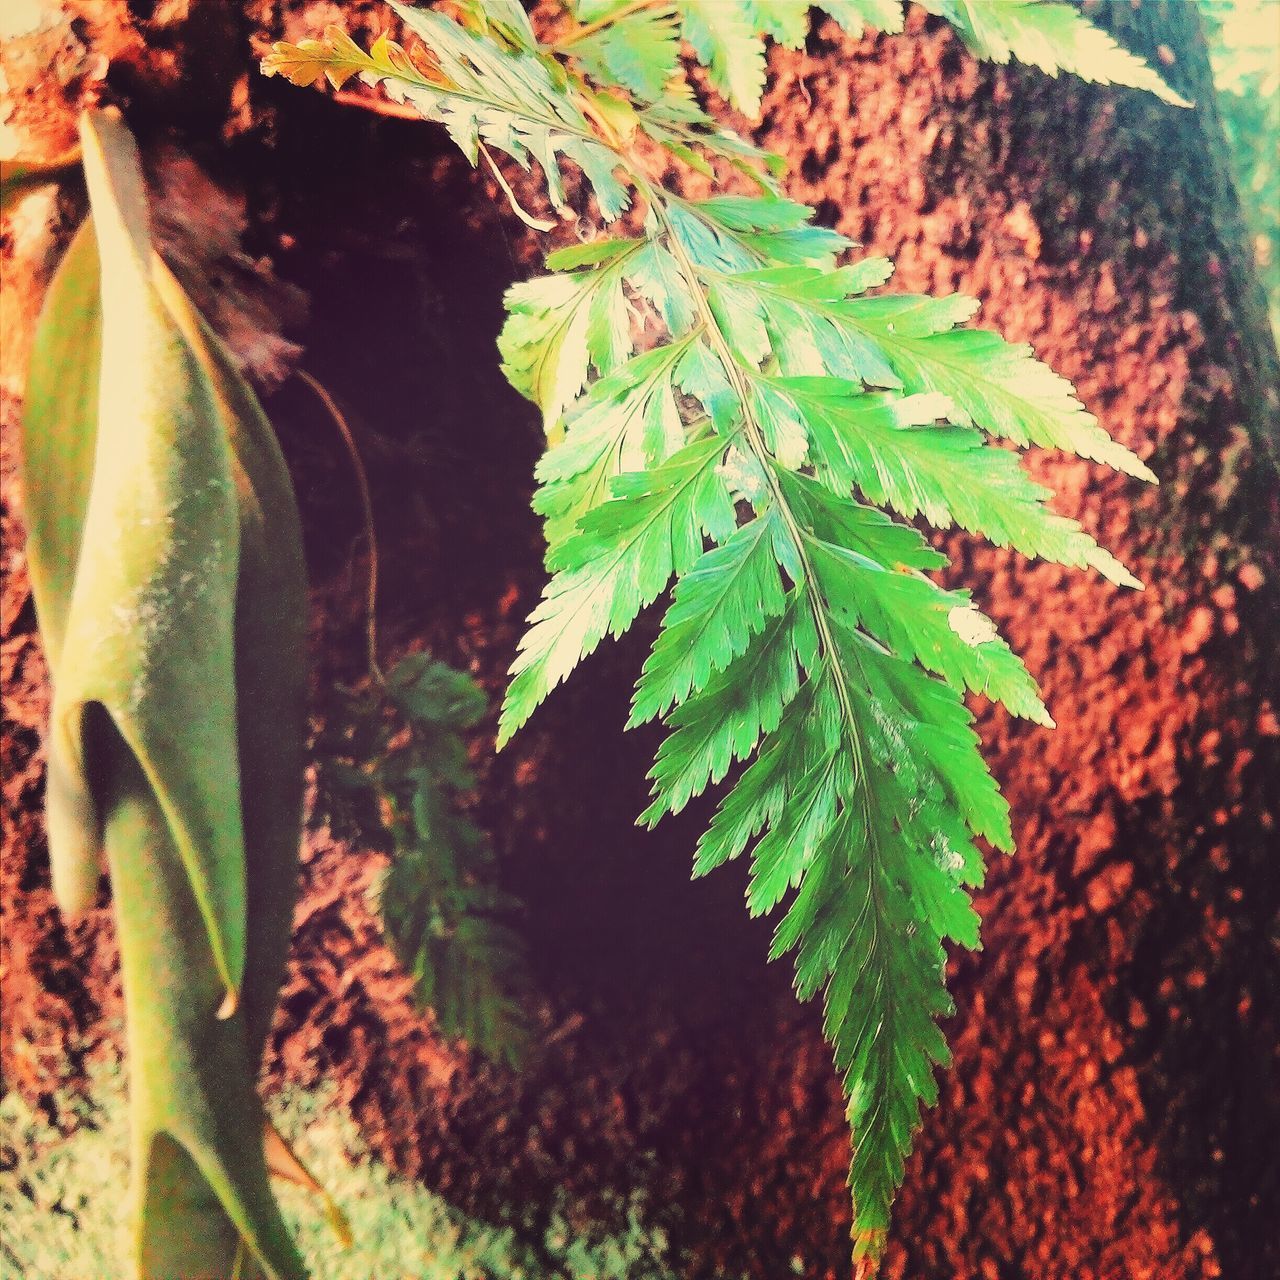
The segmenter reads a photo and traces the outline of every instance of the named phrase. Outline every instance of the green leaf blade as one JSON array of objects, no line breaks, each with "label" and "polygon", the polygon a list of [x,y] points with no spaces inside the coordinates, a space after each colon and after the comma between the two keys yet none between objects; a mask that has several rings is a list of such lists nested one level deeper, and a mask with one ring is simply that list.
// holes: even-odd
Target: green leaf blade
[{"label": "green leaf blade", "polygon": [[751,117],[758,113],[765,77],[765,47],[749,20],[747,6],[715,0],[675,0],[681,17],[683,36],[693,47],[700,61],[707,66],[712,82],[733,106]]},{"label": "green leaf blade", "polygon": [[1102,463],[1140,479],[1155,481],[1154,474],[1135,454],[1112,439],[1078,401],[1069,383],[1033,357],[1030,346],[1009,343],[985,330],[951,328],[955,317],[964,314],[948,301],[904,297],[855,300],[848,307],[849,320],[880,348],[908,393],[939,392],[952,400],[958,425],[978,425],[990,433],[1022,445],[1034,443],[1063,450]]},{"label": "green leaf blade", "polygon": [[810,441],[819,476],[838,494],[856,486],[873,503],[888,506],[909,520],[920,513],[936,527],[958,526],[983,535],[997,546],[1012,546],[1025,554],[1074,567],[1093,567],[1116,584],[1141,589],[1141,583],[1076,523],[1045,508],[1050,492],[1030,480],[1012,452],[987,446],[976,430],[935,424],[952,413],[951,400],[937,392],[903,397],[861,394],[859,389],[833,380],[776,380],[774,394],[787,400]]},{"label": "green leaf blade", "polygon": [[1128,86],[1149,92],[1171,105],[1186,107],[1193,105],[1170,88],[1147,63],[1121,46],[1110,34],[1093,24],[1073,6],[1048,0],[1006,0],[1002,3],[984,3],[980,0],[922,0],[926,9],[947,19],[955,26],[974,56],[1004,64],[1012,58],[1055,76],[1063,70],[1095,84]]},{"label": "green leaf blade", "polygon": [[541,702],[607,634],[620,635],[665,588],[672,575],[685,575],[702,554],[704,534],[716,542],[728,539],[734,528],[734,510],[716,466],[725,449],[722,440],[712,439],[688,445],[652,471],[623,473],[612,480],[610,500],[588,512],[579,523],[579,530],[561,546],[554,563],[556,573],[534,613],[511,670],[512,677],[500,722],[499,745],[503,745]]},{"label": "green leaf blade", "polygon": [[660,747],[652,772],[654,801],[639,820],[653,826],[663,814],[679,812],[695,796],[701,794],[709,783],[722,780],[734,762],[748,758],[763,736],[772,733],[780,723],[785,709],[801,690],[803,670],[811,670],[817,661],[817,637],[798,591],[792,590],[782,613],[768,621],[730,668],[710,678],[705,688],[688,697],[666,720],[671,731]]},{"label": "green leaf blade", "polygon": [[620,85],[646,101],[655,101],[662,96],[668,84],[679,70],[679,29],[672,13],[659,10],[641,10],[627,15],[571,45],[572,55],[580,60],[589,74],[606,87]]},{"label": "green leaf blade", "polygon": [[740,655],[766,622],[784,612],[786,597],[771,544],[774,533],[774,517],[767,513],[739,528],[723,544],[708,550],[679,582],[672,604],[663,619],[663,627],[636,688],[628,728],[666,713],[672,705],[683,702],[691,692],[704,688],[710,677]]},{"label": "green leaf blade", "polygon": [[903,0],[822,0],[816,7],[827,13],[855,39],[863,33],[864,26],[888,33],[896,33],[902,31],[904,25]]}]

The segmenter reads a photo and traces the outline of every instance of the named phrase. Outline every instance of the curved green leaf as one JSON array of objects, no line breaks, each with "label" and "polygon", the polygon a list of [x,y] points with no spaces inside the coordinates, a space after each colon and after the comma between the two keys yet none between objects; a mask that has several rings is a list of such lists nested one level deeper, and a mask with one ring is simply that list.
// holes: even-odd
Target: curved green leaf
[{"label": "curved green leaf", "polygon": [[296,505],[277,444],[253,394],[151,246],[141,169],[132,139],[116,113],[96,111],[81,122],[93,218],[78,234],[50,289],[34,346],[24,424],[24,472],[33,591],[54,681],[47,805],[55,887],[64,910],[77,911],[93,899],[102,847],[112,880],[123,962],[129,1034],[135,1176],[135,1275],[150,1280],[257,1274],[291,1280],[305,1275],[271,1195],[263,1152],[264,1115],[254,1085],[289,940],[299,838],[305,713],[305,582]]}]

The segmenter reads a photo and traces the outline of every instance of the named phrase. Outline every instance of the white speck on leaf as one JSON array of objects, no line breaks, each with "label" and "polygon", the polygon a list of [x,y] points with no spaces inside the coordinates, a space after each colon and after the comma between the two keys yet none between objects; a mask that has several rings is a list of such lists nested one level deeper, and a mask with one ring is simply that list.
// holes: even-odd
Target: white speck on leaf
[{"label": "white speck on leaf", "polygon": [[948,614],[948,624],[953,632],[969,646],[974,647],[995,640],[998,634],[995,624],[978,610],[971,606],[965,605],[953,607]]},{"label": "white speck on leaf", "polygon": [[732,493],[743,500],[753,503],[759,498],[764,489],[765,481],[758,463],[748,457],[735,447],[731,447],[726,454],[725,459],[716,469]]}]

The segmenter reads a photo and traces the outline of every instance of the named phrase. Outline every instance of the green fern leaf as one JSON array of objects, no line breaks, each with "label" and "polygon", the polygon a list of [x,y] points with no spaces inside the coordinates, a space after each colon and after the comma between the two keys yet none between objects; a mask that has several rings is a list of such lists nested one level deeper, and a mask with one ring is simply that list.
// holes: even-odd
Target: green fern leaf
[{"label": "green fern leaf", "polygon": [[792,795],[815,766],[826,762],[843,744],[840,709],[833,688],[828,654],[817,661],[809,678],[784,708],[776,728],[766,734],[754,758],[722,800],[708,828],[698,842],[694,875],[701,875],[741,855],[751,842],[783,813]]},{"label": "green fern leaf", "polygon": [[[999,850],[1013,849],[1008,807],[982,758],[971,715],[957,690],[924,674],[914,666],[883,652],[861,635],[853,635],[854,655],[865,682],[869,721],[883,737],[879,755],[916,794],[928,801],[934,826],[923,837],[924,846],[938,845],[944,861],[959,874],[959,884],[982,883],[982,864],[966,831],[983,835]],[[910,742],[918,745],[918,757],[903,747]],[[952,812],[941,803],[945,795]]]},{"label": "green fern leaf", "polygon": [[777,536],[775,512],[771,511],[739,528],[723,545],[708,550],[678,584],[660,634],[647,661],[633,701],[630,727],[665,713],[673,704],[684,701],[692,689],[702,689],[713,672],[720,670],[741,653],[769,619],[783,613],[786,594],[771,541]]},{"label": "green fern leaf", "polygon": [[780,156],[762,150],[733,131],[722,126],[695,102],[687,85],[675,80],[661,99],[644,107],[639,114],[640,129],[649,137],[682,161],[705,176],[715,178],[715,172],[707,158],[719,158],[727,162],[764,190],[774,193],[777,179],[787,167]]},{"label": "green fern leaf", "polygon": [[560,547],[578,530],[580,519],[609,498],[613,480],[622,474],[662,463],[684,443],[685,428],[677,402],[677,384],[683,360],[695,343],[692,337],[643,353],[595,383],[574,408],[562,441],[546,453],[536,469],[541,486],[534,500],[535,509],[545,518],[549,557],[554,557]]},{"label": "green fern leaf", "polygon": [[835,269],[819,269],[807,264],[740,271],[721,280],[718,286],[730,306],[747,308],[762,315],[780,372],[787,375],[816,375],[824,373],[883,387],[900,387],[901,381],[878,346],[848,320],[850,299],[885,282],[893,269],[886,259],[874,258]]},{"label": "green fern leaf", "polygon": [[802,47],[809,30],[808,4],[796,3],[792,0],[747,0],[744,6],[748,21],[754,30],[789,48],[798,49]]},{"label": "green fern leaf", "polygon": [[852,762],[838,744],[825,749],[787,789],[784,803],[768,814],[767,827],[753,846],[747,900],[751,916],[765,915],[780,903],[789,889],[798,888],[815,853],[839,818],[841,797],[852,793]]},{"label": "green fern leaf", "polygon": [[655,101],[661,97],[672,79],[679,71],[679,29],[672,10],[651,9],[631,12],[572,45],[572,52],[589,74],[606,86],[620,85],[646,101]]},{"label": "green fern leaf", "polygon": [[974,56],[1003,64],[1014,58],[1055,76],[1063,70],[1095,83],[1140,88],[1174,105],[1187,107],[1192,104],[1171,89],[1148,64],[1118,44],[1112,36],[1090,22],[1070,4],[1031,0],[922,0],[923,7],[953,23]]},{"label": "green fern leaf", "polygon": [[772,195],[752,198],[725,196],[673,205],[670,211],[673,234],[697,266],[720,275],[748,272],[782,262],[808,266],[825,271],[833,269],[835,257],[850,247],[852,242],[837,232],[811,225],[812,209]]},{"label": "green fern leaf", "polygon": [[933,299],[903,295],[856,300],[848,307],[846,322],[876,344],[907,392],[939,391],[951,398],[958,425],[976,424],[990,433],[1022,445],[1032,443],[1059,448],[1151,482],[1156,477],[1136,455],[1113,440],[1077,400],[1071,384],[1034,358],[1029,344],[1010,344],[989,331],[953,327],[977,309],[978,302],[960,297]]},{"label": "green fern leaf", "polygon": [[497,38],[511,48],[527,51],[535,51],[538,42],[527,14],[518,0],[453,0],[462,24],[472,31]]},{"label": "green fern leaf", "polygon": [[959,295],[937,299],[910,295],[856,296],[886,280],[891,266],[883,259],[869,259],[831,273],[802,267],[768,270],[740,270],[740,258],[715,257],[691,235],[688,249],[699,265],[724,275],[714,283],[724,309],[748,313],[761,319],[782,373],[792,375],[824,374],[911,393],[941,393],[951,402],[950,418],[960,426],[974,425],[1022,446],[1031,443],[1060,448],[1150,481],[1154,474],[1135,454],[1112,439],[1078,401],[1069,383],[1033,357],[1030,346],[1010,344],[989,331],[955,328],[972,316],[979,303]]},{"label": "green fern leaf", "polygon": [[865,27],[889,33],[901,32],[904,25],[903,0],[820,0],[816,7],[827,13],[852,36],[859,37]]},{"label": "green fern leaf", "polygon": [[505,743],[556,685],[609,633],[619,635],[629,628],[642,608],[658,597],[674,574],[686,574],[701,554],[703,534],[721,542],[732,534],[735,523],[732,501],[716,467],[724,452],[723,440],[716,439],[690,444],[651,472],[631,472],[617,476],[610,485],[611,500],[591,510],[579,523],[579,531],[556,551],[550,565],[556,572],[531,620],[515,662],[499,728],[499,744]]},{"label": "green fern leaf", "polygon": [[721,781],[735,762],[746,759],[755,749],[762,735],[776,730],[784,710],[801,689],[801,671],[811,671],[817,661],[818,639],[801,591],[792,590],[780,615],[765,622],[760,634],[749,642],[744,653],[668,716],[665,722],[670,732],[661,745],[650,777],[654,784],[654,801],[640,819],[652,827],[666,813],[677,813],[710,783]]},{"label": "green fern leaf", "polygon": [[387,1],[436,59],[445,82],[443,89],[429,83],[415,85],[395,76],[385,79],[387,95],[415,106],[426,118],[440,121],[474,165],[482,140],[526,166],[532,158],[543,168],[549,198],[557,209],[567,208],[557,158],[563,155],[579,165],[594,191],[603,217],[612,221],[629,206],[629,195],[614,175],[618,157],[598,140],[578,107],[555,82],[545,61],[529,53],[502,53],[437,13],[408,8],[394,0]]},{"label": "green fern leaf", "polygon": [[620,363],[633,349],[630,321],[622,288],[627,261],[644,242],[631,240],[596,241],[594,259],[579,253],[567,261],[593,269],[540,277],[511,287],[507,296],[508,318],[499,339],[502,367],[512,385],[539,405],[548,431],[585,385],[591,367],[603,375]]},{"label": "green fern leaf", "polygon": [[[893,652],[942,676],[957,689],[970,689],[1004,703],[1012,713],[1043,723],[1051,723],[1034,685],[1020,661],[989,625],[977,624],[980,641],[966,633],[962,624],[972,626],[981,616],[971,606],[967,592],[946,592],[917,570],[900,571],[897,553],[900,536],[889,522],[863,522],[858,543],[828,541],[816,532],[806,532],[808,555],[828,607],[842,620],[875,636]],[[850,500],[836,498],[802,475],[783,475],[779,482],[789,503],[803,515],[809,530],[821,527],[821,521],[833,505],[856,507]]]},{"label": "green fern leaf", "polygon": [[[555,46],[531,45],[513,18],[489,37],[480,7],[464,4],[462,24],[397,8],[429,49],[426,70],[383,41],[367,55],[339,35],[273,51],[273,68],[303,83],[361,75],[445,125],[474,161],[481,143],[545,170],[552,203],[563,203],[559,161],[579,163],[609,218],[626,206],[628,183],[644,200],[643,235],[562,249],[548,258],[549,275],[512,288],[500,348],[512,384],[541,407],[551,446],[539,467],[535,506],[546,522],[550,579],[517,654],[499,728],[501,745],[606,634],[620,634],[675,581],[672,599],[634,695],[630,724],[661,717],[668,730],[651,771],[652,801],[641,819],[651,824],[736,773],[697,847],[695,874],[747,853],[751,912],[784,908],[771,954],[794,951],[799,996],[824,994],[824,1023],[849,1100],[856,1255],[878,1257],[921,1105],[937,1100],[932,1070],[948,1056],[936,1019],[951,1011],[944,984],[945,943],[978,946],[978,923],[966,891],[984,876],[977,840],[1012,847],[1008,810],[983,760],[964,695],[978,691],[1039,724],[1053,724],[1029,674],[965,591],[944,591],[928,575],[946,562],[905,519],[959,526],[1030,555],[1096,569],[1124,586],[1138,581],[1074,522],[1053,513],[1012,450],[990,446],[985,436],[1061,449],[1149,480],[1152,472],[1087,414],[1070,386],[1020,346],[966,325],[978,306],[972,299],[874,295],[893,269],[883,258],[837,265],[852,244],[775,190],[781,162],[723,128],[696,102],[677,65],[676,28],[733,106],[753,114],[764,90],[766,36],[798,48],[808,31],[807,6],[787,0],[684,0],[634,7],[621,0],[577,0],[578,27]],[[1168,92],[1154,74],[1065,4],[926,0],[980,54]],[[755,180],[763,194],[687,201],[658,188],[629,153],[636,132],[713,180],[726,162]],[[899,0],[828,0],[819,7],[850,32],[903,29]],[[583,73],[598,82],[616,113],[595,107]]]},{"label": "green fern leaf", "polygon": [[[631,724],[663,715],[670,731],[653,766],[652,824],[746,763],[698,845],[695,874],[751,851],[748,908],[763,914],[793,895],[773,951],[797,950],[797,991],[806,996],[826,987],[826,1029],[845,1080],[856,1139],[852,1173],[859,1254],[877,1254],[920,1106],[937,1096],[931,1071],[947,1054],[933,1020],[950,1007],[942,982],[944,941],[977,946],[977,920],[964,889],[983,878],[974,837],[1012,847],[1008,810],[983,761],[961,693],[968,689],[1002,701],[1012,713],[1052,725],[1029,674],[964,592],[943,591],[924,575],[942,561],[916,531],[850,499],[853,488],[901,513],[985,532],[996,541],[1135,581],[1074,524],[1043,509],[1046,493],[1023,476],[1012,453],[987,447],[971,421],[1021,442],[1039,440],[1135,466],[1029,352],[956,326],[973,313],[968,299],[860,298],[889,274],[881,259],[836,268],[831,259],[845,243],[811,239],[810,211],[775,198],[723,198],[694,205],[672,201],[627,266],[629,286],[679,322],[680,336],[599,378],[568,412],[566,440],[548,454],[537,504],[548,520],[554,578],[515,666],[502,731],[504,739],[607,630],[622,631],[675,575],[676,592],[635,693]],[[718,475],[719,526],[672,557],[668,470],[689,453],[675,480]],[[735,531],[728,495],[749,501],[753,514]],[[655,541],[635,534],[661,506]],[[676,392],[690,394],[711,416],[702,419]]]},{"label": "green fern leaf", "polygon": [[709,72],[712,83],[734,107],[752,117],[758,112],[765,79],[765,48],[750,19],[750,6],[743,3],[725,3],[721,0],[676,0],[682,23],[682,33]]},{"label": "green fern leaf", "polygon": [[[458,798],[476,787],[463,734],[477,723],[487,708],[484,694],[471,678],[422,653],[398,661],[381,687],[342,696],[341,713],[327,724],[316,745],[321,806],[335,830],[358,840],[378,840],[392,857],[376,891],[380,912],[389,941],[414,985],[415,1000],[433,1010],[441,1031],[498,1060],[517,1065],[528,1040],[526,957],[521,940],[509,923],[519,907],[496,886],[495,856],[488,838],[458,805]],[[388,718],[388,701],[396,714]]]},{"label": "green fern leaf", "polygon": [[[1051,493],[1028,478],[1012,452],[986,446],[977,430],[931,425],[950,414],[950,402],[939,394],[906,396],[863,394],[859,386],[834,379],[772,379],[761,393],[781,403],[803,426],[819,476],[837,493],[858,487],[870,501],[890,507],[909,519],[921,513],[935,528],[956,525],[985,536],[998,546],[1013,546],[1026,554],[1077,567],[1092,567],[1117,584],[1140,588],[1141,583],[1073,521],[1053,513],[1043,505]],[[776,402],[768,410],[779,415]]]}]

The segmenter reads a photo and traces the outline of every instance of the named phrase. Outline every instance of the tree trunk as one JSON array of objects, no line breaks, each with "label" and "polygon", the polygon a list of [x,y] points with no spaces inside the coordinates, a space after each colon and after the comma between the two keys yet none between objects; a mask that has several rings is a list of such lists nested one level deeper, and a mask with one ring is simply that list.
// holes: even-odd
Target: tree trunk
[{"label": "tree trunk", "polygon": [[[1275,651],[1280,612],[1276,354],[1246,250],[1193,5],[1148,3],[1110,13],[1120,38],[1152,57],[1196,110],[1025,70],[978,68],[951,33],[912,11],[907,34],[851,41],[825,22],[801,55],[775,50],[760,140],[792,161],[788,193],[899,266],[891,288],[978,295],[982,323],[1033,346],[1162,478],[1154,491],[1081,462],[1038,457],[1034,472],[1150,585],[1142,596],[953,537],[954,580],[972,586],[1040,680],[1059,729],[1049,733],[984,711],[982,732],[1014,810],[1018,857],[994,864],[981,898],[985,951],[955,963],[954,1062],[907,1171],[886,1274],[922,1278],[1264,1277],[1278,1274],[1280,1098],[1269,1080],[1280,972],[1270,941],[1280,890],[1274,867],[1280,752]],[[564,1196],[574,1220],[615,1226],[630,1201],[688,1254],[687,1275],[848,1275],[847,1132],[816,1009],[794,1010],[784,967],[763,965],[770,928],[743,919],[740,871],[686,883],[702,808],[649,835],[634,829],[655,737],[620,733],[645,634],[601,652],[499,760],[481,733],[479,818],[493,833],[512,889],[524,897],[545,1034],[524,1075],[511,1077],[450,1048],[414,1010],[364,901],[380,858],[309,833],[293,965],[273,1039],[269,1075],[310,1087],[329,1076],[380,1156],[481,1217],[540,1222]],[[542,582],[537,525],[527,507],[540,440],[533,412],[501,382],[494,345],[505,285],[536,267],[542,246],[431,126],[377,118],[255,74],[254,54],[342,17],[355,36],[386,24],[372,0],[245,0],[244,5],[67,0],[67,16],[12,40],[1,57],[14,106],[8,127],[48,155],[64,147],[85,94],[115,97],[146,147],[168,250],[251,372],[270,389],[300,361],[349,409],[370,472],[385,573],[382,622],[388,650],[421,644],[478,674],[496,703],[518,634]],[[4,467],[4,1074],[30,1099],[82,1086],[86,1061],[114,1050],[120,999],[105,911],[69,927],[53,913],[39,815],[44,677],[23,565],[13,440],[25,343],[48,271],[81,209],[75,186],[29,198],[6,225],[3,333]],[[307,394],[288,380],[268,402],[298,483],[309,541],[317,715],[333,682],[361,671],[359,507],[342,446]]]}]

